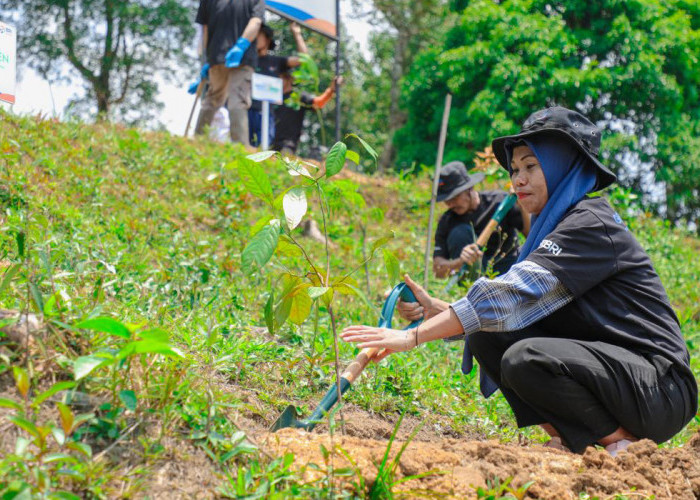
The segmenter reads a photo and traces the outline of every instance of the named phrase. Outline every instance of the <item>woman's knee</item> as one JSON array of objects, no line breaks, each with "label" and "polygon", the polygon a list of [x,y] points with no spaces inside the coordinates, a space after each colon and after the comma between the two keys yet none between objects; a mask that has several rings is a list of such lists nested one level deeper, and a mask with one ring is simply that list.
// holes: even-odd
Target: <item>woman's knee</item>
[{"label": "woman's knee", "polygon": [[540,363],[536,362],[541,358],[544,353],[542,344],[543,339],[533,338],[521,340],[515,343],[506,350],[501,360],[501,375],[503,383],[508,387],[515,388],[520,381],[530,380],[530,373],[541,369]]}]

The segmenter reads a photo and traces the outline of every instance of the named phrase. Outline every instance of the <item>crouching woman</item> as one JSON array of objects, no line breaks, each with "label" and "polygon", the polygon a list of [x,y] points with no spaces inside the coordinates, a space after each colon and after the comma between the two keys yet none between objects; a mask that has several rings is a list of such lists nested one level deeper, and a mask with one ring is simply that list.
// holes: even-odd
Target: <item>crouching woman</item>
[{"label": "crouching woman", "polygon": [[398,306],[405,319],[426,319],[418,328],[402,331],[355,325],[342,331],[343,340],[381,349],[378,360],[394,352],[409,350],[423,343],[466,333],[462,370],[467,373],[472,369],[472,354],[481,366],[481,389],[486,397],[499,388],[514,412],[519,427],[541,425],[553,439],[547,444],[580,453],[589,445],[600,444],[614,455],[635,440],[647,438],[659,443],[669,440],[691,420],[697,411],[697,386],[690,367],[689,355],[676,317],[663,286],[647,254],[604,198],[586,196],[615,182],[615,175],[598,160],[601,131],[582,114],[563,108],[549,108],[530,115],[519,134],[495,139],[492,146],[499,163],[508,171],[522,207],[532,215],[532,228],[516,264],[505,274],[494,279],[478,279],[463,298],[451,304],[432,297],[407,277],[418,302]]}]

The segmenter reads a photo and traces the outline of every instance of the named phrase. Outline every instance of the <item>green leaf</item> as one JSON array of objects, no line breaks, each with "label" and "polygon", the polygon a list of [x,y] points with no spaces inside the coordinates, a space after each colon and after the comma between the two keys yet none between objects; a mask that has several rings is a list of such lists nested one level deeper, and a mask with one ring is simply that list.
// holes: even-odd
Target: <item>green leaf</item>
[{"label": "green leaf", "polygon": [[170,341],[168,332],[164,330],[158,328],[154,328],[138,333],[139,338],[142,340],[148,340],[167,344]]},{"label": "green leaf", "polygon": [[288,172],[291,176],[295,177],[302,176],[310,179],[314,179],[313,175],[309,171],[299,160],[293,159],[285,158],[285,161],[288,167]]},{"label": "green leaf", "polygon": [[383,249],[383,255],[385,264],[389,280],[390,283],[395,284],[400,281],[400,265],[398,260],[396,256],[388,249]]},{"label": "green leaf", "polygon": [[34,437],[39,438],[40,434],[35,424],[28,420],[22,417],[18,416],[12,416],[7,419],[18,427],[24,430],[29,434]]},{"label": "green leaf", "polygon": [[385,245],[394,238],[394,234],[391,230],[389,234],[382,237],[377,240],[372,244],[370,252],[370,256],[373,256],[376,250],[380,248]]},{"label": "green leaf", "polygon": [[45,316],[50,317],[56,315],[56,309],[57,297],[58,293],[57,293],[50,296],[49,298],[44,304],[43,312]]},{"label": "green leaf", "polygon": [[80,497],[72,493],[63,491],[58,491],[50,494],[48,497],[51,500],[80,500]]},{"label": "green leaf", "polygon": [[25,233],[19,230],[16,234],[16,239],[19,257],[24,258],[25,254]]},{"label": "green leaf", "polygon": [[56,427],[55,426],[51,428],[51,431],[57,444],[61,446],[65,443],[66,437],[65,433],[62,428]]},{"label": "green leaf", "polygon": [[73,441],[69,441],[66,445],[66,448],[76,451],[84,455],[89,458],[92,456],[92,451],[91,447],[87,444]]},{"label": "green leaf", "polygon": [[311,299],[315,299],[321,296],[331,289],[330,287],[309,287],[308,290],[308,294]]},{"label": "green leaf", "polygon": [[[59,462],[74,462],[72,463],[78,462],[76,458],[70,455],[62,453],[53,453],[45,456],[43,461],[46,463]],[[48,497],[51,498],[72,498],[74,497],[65,497],[61,496],[59,497],[55,497],[55,493]],[[75,497],[76,498],[80,497]]]},{"label": "green leaf", "polygon": [[131,332],[128,327],[118,321],[108,317],[99,317],[85,320],[75,325],[75,328],[91,330],[106,333],[127,339],[131,339]]},{"label": "green leaf", "polygon": [[76,381],[83,378],[99,367],[109,364],[111,360],[103,356],[91,355],[78,357],[74,362],[73,366],[74,376]]},{"label": "green leaf", "polygon": [[43,392],[36,397],[33,402],[33,405],[37,406],[52,396],[61,391],[69,389],[75,386],[75,382],[71,381],[62,381],[64,382],[59,382],[50,387],[49,389]]},{"label": "green leaf", "polygon": [[308,208],[306,194],[304,189],[300,187],[295,187],[285,194],[283,200],[283,207],[287,225],[290,231],[296,228],[300,223],[306,213]]},{"label": "green leaf", "polygon": [[13,366],[13,372],[17,389],[21,396],[26,399],[27,398],[30,386],[30,383],[28,375],[25,369],[18,366]]},{"label": "green leaf", "polygon": [[0,407],[8,408],[13,409],[17,411],[22,411],[23,407],[20,403],[14,401],[6,398],[0,398]]},{"label": "green leaf", "polygon": [[159,354],[171,357],[184,357],[181,351],[167,343],[146,340],[127,343],[117,354],[117,359],[124,359],[134,354]]},{"label": "green leaf", "polygon": [[274,293],[275,292],[271,291],[265,304],[264,309],[264,319],[268,330],[270,334],[274,334],[275,330],[274,315]]},{"label": "green leaf", "polygon": [[353,162],[357,165],[361,164],[360,163],[360,158],[358,153],[352,150],[347,150],[346,155],[347,159]]},{"label": "green leaf", "polygon": [[266,173],[259,164],[249,161],[240,161],[238,167],[239,174],[244,185],[250,193],[268,203],[272,204],[274,199],[269,179]]},{"label": "green leaf", "polygon": [[[16,440],[15,447],[15,455],[20,456],[20,457],[24,455],[27,449],[32,442],[23,436],[18,436]],[[15,500],[19,498],[23,500],[33,500],[32,495],[26,494],[28,495],[19,495],[12,498]]]},{"label": "green leaf", "polygon": [[44,306],[43,297],[39,288],[34,282],[30,281],[28,283],[32,298],[36,307],[36,311],[44,311]]},{"label": "green leaf", "polygon": [[373,304],[359,287],[354,284],[350,282],[342,282],[333,286],[334,291],[342,295],[354,295],[360,298],[372,309],[376,309],[374,304]]},{"label": "green leaf", "polygon": [[252,154],[247,156],[246,158],[254,162],[261,162],[266,160],[278,153],[273,150],[267,150],[269,151],[264,151]]},{"label": "green leaf", "polygon": [[284,297],[290,294],[295,287],[302,283],[302,278],[293,274],[289,273],[283,273],[281,276],[282,288],[282,292],[280,296]]},{"label": "green leaf", "polygon": [[300,325],[306,320],[310,313],[313,302],[306,290],[311,286],[307,283],[304,283],[295,288],[291,293],[292,301],[289,314],[289,320],[295,324]]},{"label": "green leaf", "polygon": [[365,141],[362,138],[355,134],[350,134],[346,137],[352,137],[358,140],[366,151],[370,154],[375,161],[378,159],[378,153]]},{"label": "green leaf", "polygon": [[302,250],[295,244],[292,241],[287,235],[282,234],[279,239],[276,251],[278,255],[290,257],[297,257],[303,255]]},{"label": "green leaf", "polygon": [[320,297],[321,300],[327,309],[329,307],[332,301],[334,294],[334,289],[331,287],[311,287],[308,289],[308,293],[312,300],[314,300]]},{"label": "green leaf", "polygon": [[346,144],[341,141],[335,143],[327,155],[325,163],[326,169],[325,177],[329,178],[341,171],[345,163],[347,148]]},{"label": "green leaf", "polygon": [[65,435],[70,435],[73,429],[74,421],[74,416],[71,410],[66,404],[62,403],[57,403],[57,408],[59,412],[62,428]]},{"label": "green leaf", "polygon": [[123,390],[119,392],[119,398],[125,406],[128,409],[133,412],[137,409],[137,398],[133,390]]},{"label": "green leaf", "polygon": [[279,326],[284,324],[288,318],[291,310],[293,299],[290,295],[285,295],[275,309],[274,317],[275,323]]},{"label": "green leaf", "polygon": [[3,276],[2,282],[0,284],[0,294],[8,287],[21,268],[21,264],[15,264],[8,268],[5,272]]},{"label": "green leaf", "polygon": [[[82,425],[82,424],[91,420],[95,417],[95,415],[91,413],[87,413],[89,414],[82,414],[75,416],[73,424],[72,429],[75,430]],[[88,449],[89,449],[89,445],[85,445]]]},{"label": "green leaf", "polygon": [[242,268],[245,273],[249,273],[264,266],[270,259],[274,253],[279,240],[280,230],[280,223],[279,219],[274,219],[257,234],[253,237],[243,251],[241,256],[242,264]]},{"label": "green leaf", "polygon": [[255,236],[258,232],[266,226],[274,217],[270,215],[266,215],[260,219],[250,228],[249,235],[251,237]]}]

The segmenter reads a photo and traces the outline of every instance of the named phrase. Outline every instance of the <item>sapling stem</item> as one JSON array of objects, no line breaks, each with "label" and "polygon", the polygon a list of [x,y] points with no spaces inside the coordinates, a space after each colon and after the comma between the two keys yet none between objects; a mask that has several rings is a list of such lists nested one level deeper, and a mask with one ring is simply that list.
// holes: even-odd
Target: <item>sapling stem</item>
[{"label": "sapling stem", "polygon": [[323,277],[313,263],[306,251],[294,238],[289,231],[288,235],[292,241],[302,252],[306,260],[309,264],[314,272],[318,277],[321,283],[325,286],[323,279]]},{"label": "sapling stem", "polygon": [[340,374],[339,351],[338,339],[336,331],[335,318],[333,312],[332,305],[329,305],[328,309],[331,322],[334,344],[335,363],[336,379],[336,386],[338,397],[337,403],[341,409],[339,411],[340,414],[341,430],[345,435],[344,420],[342,413],[342,395],[340,381]]},{"label": "sapling stem", "polygon": [[366,242],[366,227],[364,223],[361,223],[360,226],[362,238],[362,244],[361,248],[362,252],[362,257],[364,261],[364,266],[366,286],[368,297],[371,293],[370,276],[368,264]]},{"label": "sapling stem", "polygon": [[[331,325],[333,336],[335,356],[336,386],[338,399],[337,403],[342,409],[342,396],[340,378],[340,372],[339,351],[338,340],[334,316],[331,303],[328,308],[331,321]],[[317,180],[316,184],[319,195],[320,206],[322,214],[326,256],[326,278],[323,286],[330,287],[330,256],[328,244],[328,234],[326,220],[326,215],[324,205],[325,198],[319,182]],[[340,417],[341,425],[341,429],[344,435],[344,421],[341,409]]]},{"label": "sapling stem", "polygon": [[330,256],[328,244],[328,234],[326,220],[326,214],[324,206],[324,202],[325,200],[322,189],[319,182],[315,182],[319,193],[319,197],[320,205],[322,215],[324,238],[325,242],[326,264],[326,276],[324,286],[329,286],[330,276]]}]

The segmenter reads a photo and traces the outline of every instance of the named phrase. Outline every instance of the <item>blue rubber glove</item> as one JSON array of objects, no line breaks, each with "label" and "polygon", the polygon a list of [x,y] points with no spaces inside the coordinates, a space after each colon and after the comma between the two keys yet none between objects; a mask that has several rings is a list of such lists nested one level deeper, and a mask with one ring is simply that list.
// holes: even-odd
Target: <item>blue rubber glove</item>
[{"label": "blue rubber glove", "polygon": [[225,57],[225,66],[231,68],[238,67],[240,64],[244,54],[251,44],[250,41],[242,37],[240,37],[236,42],[234,46],[228,51]]},{"label": "blue rubber glove", "polygon": [[189,85],[187,92],[192,95],[196,94],[198,88],[201,82],[201,79]]},{"label": "blue rubber glove", "polygon": [[202,68],[200,74],[200,79],[193,83],[188,87],[188,94],[196,94],[198,88],[202,80],[208,79],[210,66],[209,64],[205,64]]}]

